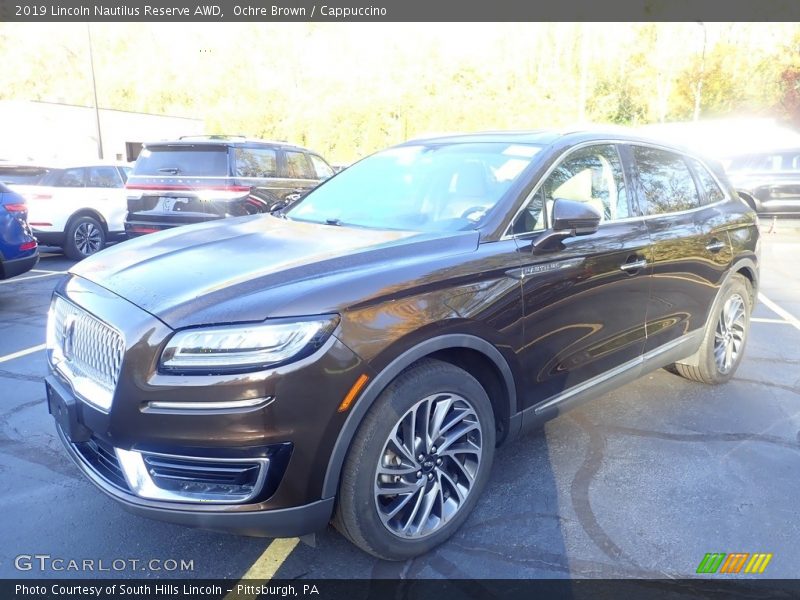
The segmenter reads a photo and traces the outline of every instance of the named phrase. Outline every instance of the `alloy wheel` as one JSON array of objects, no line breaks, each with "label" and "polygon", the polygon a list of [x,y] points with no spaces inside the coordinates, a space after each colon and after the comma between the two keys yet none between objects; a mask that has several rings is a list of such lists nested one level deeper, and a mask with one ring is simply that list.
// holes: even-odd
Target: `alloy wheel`
[{"label": "alloy wheel", "polygon": [[727,374],[732,368],[741,352],[744,342],[746,330],[746,321],[745,302],[739,294],[733,294],[725,303],[719,317],[715,331],[714,350],[714,357],[717,368],[722,375]]},{"label": "alloy wheel", "polygon": [[84,256],[88,256],[97,252],[101,249],[102,241],[102,233],[96,225],[90,222],[83,222],[78,225],[74,232],[74,241],[77,248]]},{"label": "alloy wheel", "polygon": [[442,393],[429,396],[419,401],[395,424],[381,454],[375,477],[374,499],[382,523],[391,532],[401,538],[416,539],[428,536],[438,531],[460,511],[473,488],[481,463],[483,435],[482,426],[474,409],[464,397],[450,393]]}]

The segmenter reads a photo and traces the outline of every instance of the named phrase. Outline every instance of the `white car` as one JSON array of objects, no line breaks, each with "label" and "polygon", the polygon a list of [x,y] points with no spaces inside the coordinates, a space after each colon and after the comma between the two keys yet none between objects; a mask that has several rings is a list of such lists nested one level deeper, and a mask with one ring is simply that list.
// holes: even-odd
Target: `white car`
[{"label": "white car", "polygon": [[28,207],[28,221],[40,244],[62,247],[67,256],[76,260],[80,260],[103,249],[108,241],[124,237],[124,223],[127,210],[127,200],[124,186],[131,168],[128,164],[96,162],[74,165],[0,164],[0,180],[25,197]]}]

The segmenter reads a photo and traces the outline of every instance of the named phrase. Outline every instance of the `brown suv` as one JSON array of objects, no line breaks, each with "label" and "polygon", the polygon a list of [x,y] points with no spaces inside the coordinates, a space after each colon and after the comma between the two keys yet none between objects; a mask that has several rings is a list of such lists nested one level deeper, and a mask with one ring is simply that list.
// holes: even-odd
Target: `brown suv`
[{"label": "brown suv", "polygon": [[376,556],[398,560],[425,552],[448,538],[465,520],[488,480],[495,448],[579,402],[666,366],[693,380],[713,384],[728,381],[741,361],[757,287],[759,234],[754,213],[738,198],[718,166],[668,147],[616,132],[526,132],[479,134],[410,142],[371,156],[330,178],[284,214],[252,216],[180,228],[121,245],[77,265],[55,291],[48,327],[48,403],[70,457],[99,488],[132,512],[164,520],[255,535],[291,536],[318,531],[330,521],[353,542]]}]

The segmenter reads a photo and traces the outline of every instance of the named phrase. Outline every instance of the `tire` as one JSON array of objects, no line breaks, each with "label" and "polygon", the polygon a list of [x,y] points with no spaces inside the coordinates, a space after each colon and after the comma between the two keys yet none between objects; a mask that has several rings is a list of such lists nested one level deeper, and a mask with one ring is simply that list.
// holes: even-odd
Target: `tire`
[{"label": "tire", "polygon": [[104,227],[98,220],[93,217],[87,216],[81,216],[70,221],[66,232],[64,246],[63,248],[66,255],[73,260],[81,260],[98,252],[104,248],[106,243],[106,235]]},{"label": "tire", "polygon": [[[448,363],[425,358],[400,374],[381,394],[367,413],[352,442],[345,461],[333,525],[355,545],[380,559],[403,560],[425,553],[448,539],[464,522],[475,505],[488,479],[494,455],[495,425],[491,403],[483,387],[468,373]],[[416,442],[413,457],[405,440],[421,436],[408,434],[415,415],[419,424],[427,422],[425,439],[432,431],[436,437],[425,447],[422,439]],[[409,493],[392,494],[393,486],[402,487]],[[442,422],[438,429],[446,431],[437,436],[437,410]],[[454,447],[468,452],[451,452]]]},{"label": "tire", "polygon": [[749,281],[740,274],[735,274],[729,280],[722,291],[718,302],[711,313],[700,348],[697,353],[684,361],[673,365],[675,372],[686,379],[712,385],[724,383],[731,379],[741,362],[749,332],[750,315],[753,301],[753,293]]}]

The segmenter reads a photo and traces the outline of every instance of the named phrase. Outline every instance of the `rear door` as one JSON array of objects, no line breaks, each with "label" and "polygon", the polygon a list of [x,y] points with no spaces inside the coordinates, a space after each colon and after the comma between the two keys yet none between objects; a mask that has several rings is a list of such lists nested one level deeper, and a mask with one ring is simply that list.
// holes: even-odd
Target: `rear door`
[{"label": "rear door", "polygon": [[[650,283],[649,235],[645,223],[638,215],[616,144],[606,143],[586,146],[572,151],[556,165],[538,187],[512,226],[522,266],[517,276],[522,279],[524,302],[524,333],[526,344],[519,356],[526,374],[526,406],[536,405],[536,413],[565,406],[570,394],[590,380],[601,381],[623,371],[634,372],[639,365],[645,342],[645,319]],[[548,226],[552,205],[557,197],[592,204],[603,216],[597,233],[564,239],[562,248],[546,252],[534,251],[532,244]]]},{"label": "rear door", "polygon": [[647,305],[647,340],[644,353],[663,351],[689,341],[685,335],[704,327],[712,304],[732,258],[732,253],[727,230],[729,218],[722,201],[725,197],[714,179],[700,162],[677,153],[651,146],[631,145],[639,204],[646,215],[645,220],[652,244],[653,273],[650,298]]},{"label": "rear door", "polygon": [[55,232],[65,231],[70,217],[77,211],[86,207],[86,183],[87,169],[78,166],[78,168],[58,169],[51,170],[42,180],[42,187],[32,194],[25,194],[28,199],[29,211],[28,219],[32,227]]}]

